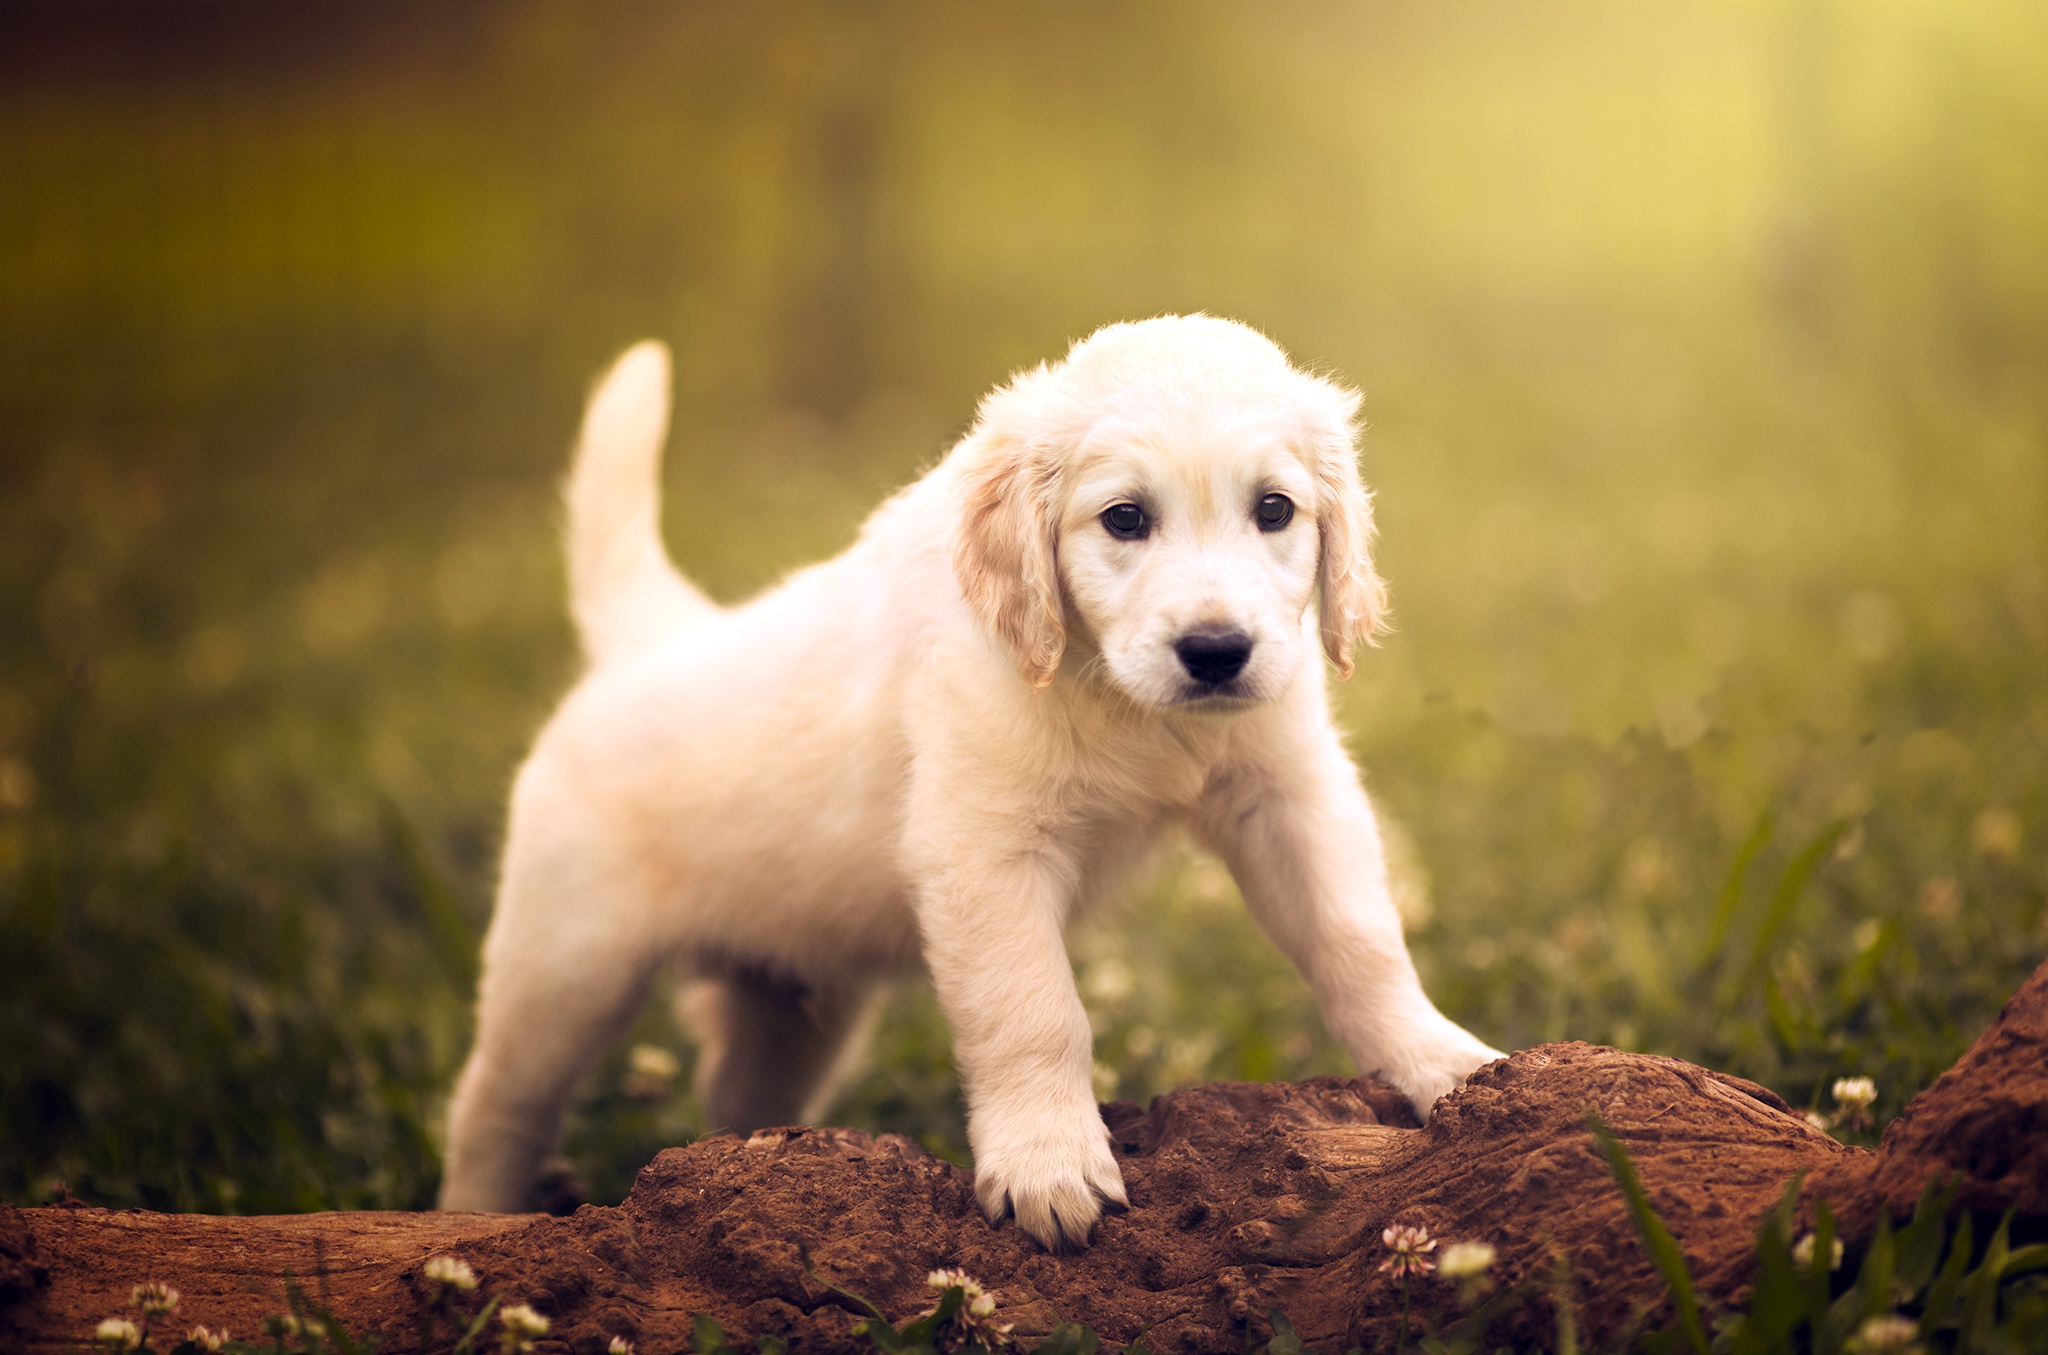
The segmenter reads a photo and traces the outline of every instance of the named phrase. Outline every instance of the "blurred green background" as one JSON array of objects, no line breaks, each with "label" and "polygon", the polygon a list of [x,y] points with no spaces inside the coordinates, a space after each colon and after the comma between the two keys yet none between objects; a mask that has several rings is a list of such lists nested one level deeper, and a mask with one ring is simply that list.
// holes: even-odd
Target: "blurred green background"
[{"label": "blurred green background", "polygon": [[[1106,321],[1195,308],[1242,318],[1364,389],[1398,631],[1341,692],[1356,751],[1403,846],[1413,949],[1441,1005],[1503,1047],[1571,1037],[1675,1054],[1748,1075],[1825,1111],[1833,1077],[1874,1076],[1886,1116],[1955,1056],[2048,947],[2048,12],[2021,0],[1208,5],[156,4],[0,7],[0,1197],[247,1212],[430,1203],[510,771],[577,664],[563,605],[554,494],[587,379],[624,343],[657,334],[677,349],[680,409],[667,471],[669,543],[685,570],[731,600],[848,541],[867,508],[942,452],[988,386]],[[1107,1096],[1343,1069],[1299,980],[1250,924],[1213,863],[1180,859],[1155,889],[1075,942]],[[616,1199],[655,1149],[699,1131],[684,1041],[659,1003],[591,1081],[568,1147],[595,1199]],[[838,1118],[961,1152],[944,1028],[916,986],[902,993]]]}]

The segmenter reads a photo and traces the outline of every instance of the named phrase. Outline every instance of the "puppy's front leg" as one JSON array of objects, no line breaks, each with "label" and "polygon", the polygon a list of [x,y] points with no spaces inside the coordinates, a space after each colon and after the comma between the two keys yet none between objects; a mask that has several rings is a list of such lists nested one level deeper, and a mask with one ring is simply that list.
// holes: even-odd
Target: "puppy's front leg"
[{"label": "puppy's front leg", "polygon": [[1309,979],[1328,1026],[1364,1073],[1379,1073],[1402,1090],[1425,1119],[1437,1098],[1460,1085],[1471,1071],[1502,1055],[1438,1012],[1420,985],[1389,893],[1378,827],[1356,772],[1333,731],[1295,759],[1235,775],[1211,789],[1201,817],[1202,834],[1229,866],[1257,920]]},{"label": "puppy's front leg", "polygon": [[1051,850],[1000,841],[1011,834],[954,831],[945,861],[923,872],[918,907],[926,959],[951,1030],[967,1103],[978,1199],[992,1221],[1012,1210],[1020,1226],[1050,1249],[1085,1245],[1105,1201],[1124,1205],[1126,1191],[1091,1089],[1091,1030],[1074,984],[1062,928],[1076,876]]}]

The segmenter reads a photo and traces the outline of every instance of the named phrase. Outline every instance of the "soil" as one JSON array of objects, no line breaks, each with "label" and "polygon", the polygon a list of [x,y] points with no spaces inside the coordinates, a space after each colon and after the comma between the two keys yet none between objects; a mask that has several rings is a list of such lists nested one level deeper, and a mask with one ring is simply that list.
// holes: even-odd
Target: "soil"
[{"label": "soil", "polygon": [[[72,1348],[142,1280],[163,1280],[183,1291],[178,1330],[197,1322],[255,1337],[293,1275],[352,1331],[384,1334],[387,1352],[413,1352],[428,1291],[420,1263],[442,1253],[466,1259],[491,1295],[531,1304],[552,1320],[540,1351],[600,1352],[618,1334],[649,1354],[689,1348],[691,1316],[708,1312],[735,1334],[781,1333],[807,1353],[866,1350],[851,1330],[861,1310],[809,1273],[867,1297],[898,1322],[928,1307],[927,1271],[955,1265],[986,1281],[1021,1334],[1072,1320],[1094,1325],[1112,1349],[1144,1332],[1153,1351],[1234,1352],[1280,1308],[1314,1349],[1391,1348],[1402,1306],[1401,1281],[1379,1270],[1389,1224],[1419,1224],[1444,1243],[1479,1239],[1495,1245],[1500,1283],[1531,1282],[1539,1293],[1499,1335],[1545,1342],[1562,1298],[1595,1346],[1666,1315],[1659,1282],[1584,1122],[1590,1109],[1622,1139],[1704,1294],[1724,1303],[1742,1294],[1757,1225],[1800,1172],[1806,1206],[1822,1195],[1842,1214],[1852,1253],[1883,1211],[1903,1217],[1931,1177],[1958,1177],[1957,1208],[2018,1212],[2023,1229],[2048,1223],[2048,966],[2042,967],[1964,1057],[1891,1124],[1876,1152],[1842,1146],[1761,1087],[1679,1061],[1575,1043],[1539,1046],[1482,1069],[1420,1129],[1400,1096],[1372,1079],[1211,1085],[1102,1109],[1126,1173],[1132,1208],[1104,1221],[1085,1253],[1050,1256],[1007,1223],[991,1227],[974,1206],[970,1176],[899,1137],[817,1127],[715,1137],[658,1155],[619,1207],[583,1207],[570,1217],[343,1213],[263,1218],[160,1215],[72,1206],[0,1211],[0,1349]],[[1414,1329],[1457,1313],[1452,1286],[1434,1275],[1413,1282]]]}]

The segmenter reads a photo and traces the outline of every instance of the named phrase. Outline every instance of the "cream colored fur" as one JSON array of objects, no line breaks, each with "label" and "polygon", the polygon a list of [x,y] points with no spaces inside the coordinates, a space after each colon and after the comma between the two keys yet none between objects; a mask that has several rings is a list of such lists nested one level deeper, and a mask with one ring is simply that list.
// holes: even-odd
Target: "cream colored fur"
[{"label": "cream colored fur", "polygon": [[[1423,993],[1401,937],[1372,810],[1327,710],[1323,656],[1343,674],[1384,615],[1368,497],[1356,473],[1355,394],[1294,368],[1274,344],[1240,324],[1196,315],[1110,326],[988,396],[974,428],[935,469],[877,509],[851,548],[739,608],[718,609],[674,571],[657,537],[657,467],[668,407],[667,356],[655,343],[630,349],[596,388],[568,486],[571,601],[591,666],[544,730],[515,783],[500,893],[484,951],[476,1041],[451,1106],[444,1208],[520,1209],[580,1071],[623,1030],[660,966],[678,962],[700,980],[701,1082],[711,1120],[742,1131],[819,1114],[882,980],[925,965],[953,1030],[981,1204],[1051,1246],[1084,1244],[1105,1203],[1122,1204],[1125,1190],[1090,1089],[1091,1037],[1064,946],[1067,928],[1119,888],[1168,829],[1182,824],[1229,865],[1256,917],[1311,982],[1329,1027],[1361,1068],[1390,1078],[1422,1111],[1497,1053],[1440,1014]],[[1240,675],[1205,689],[1175,650],[1185,635],[1229,630],[1251,645]],[[1144,540],[1118,539],[1102,518],[1117,503],[1141,504],[1152,526]],[[1256,505],[1276,493],[1296,506],[1291,524],[1262,530]]]}]

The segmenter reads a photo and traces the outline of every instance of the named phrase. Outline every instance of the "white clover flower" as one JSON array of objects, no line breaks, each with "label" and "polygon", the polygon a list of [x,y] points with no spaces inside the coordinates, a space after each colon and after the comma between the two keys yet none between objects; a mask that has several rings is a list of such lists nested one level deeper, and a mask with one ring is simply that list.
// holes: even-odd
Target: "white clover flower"
[{"label": "white clover flower", "polygon": [[1426,1254],[1436,1249],[1437,1244],[1424,1227],[1411,1225],[1393,1225],[1383,1230],[1382,1242],[1394,1254],[1379,1264],[1378,1270],[1402,1276],[1429,1274],[1435,1264]]},{"label": "white clover flower", "polygon": [[212,1330],[202,1325],[194,1327],[188,1335],[188,1341],[198,1349],[209,1352],[219,1352],[232,1337],[225,1329],[217,1331]]},{"label": "white clover flower", "polygon": [[607,1355],[636,1355],[635,1344],[625,1336],[616,1334],[611,1337],[607,1350]]},{"label": "white clover flower", "polygon": [[673,1052],[659,1045],[641,1043],[631,1047],[628,1054],[628,1071],[621,1085],[626,1094],[637,1099],[656,1099],[663,1095],[680,1074],[682,1064]]},{"label": "white clover flower", "polygon": [[1496,1249],[1489,1243],[1476,1241],[1452,1244],[1443,1251],[1439,1264],[1439,1272],[1445,1279],[1464,1280],[1479,1277],[1490,1270],[1497,1258]]},{"label": "white clover flower", "polygon": [[[1817,1240],[1815,1234],[1809,1232],[1801,1236],[1794,1244],[1792,1250],[1793,1259],[1803,1268],[1810,1268],[1813,1263]],[[1839,1269],[1844,1253],[1843,1242],[1839,1239],[1831,1239],[1829,1270]]]},{"label": "white clover flower", "polygon": [[506,1330],[530,1339],[545,1334],[550,1326],[549,1320],[527,1304],[517,1304],[503,1307],[499,1312],[500,1321]]},{"label": "white clover flower", "polygon": [[1918,1323],[1897,1313],[1868,1318],[1847,1341],[1844,1348],[1854,1355],[1919,1355],[1923,1348],[1917,1339]]},{"label": "white clover flower", "polygon": [[180,1292],[161,1282],[153,1281],[135,1286],[131,1292],[131,1305],[142,1312],[146,1319],[165,1316],[175,1311],[180,1301]]},{"label": "white clover flower", "polygon": [[1136,975],[1128,964],[1114,956],[1097,961],[1088,967],[1083,976],[1081,986],[1089,997],[1108,1006],[1114,1007],[1122,1003],[1132,995],[1136,986]]},{"label": "white clover flower", "polygon": [[1808,1110],[1802,1113],[1802,1118],[1811,1128],[1824,1133],[1830,1129],[1830,1122],[1827,1117],[1816,1110]]},{"label": "white clover flower", "polygon": [[[1007,1346],[1014,1323],[996,1323],[992,1321],[998,1297],[965,1271],[957,1268],[940,1268],[929,1273],[926,1282],[928,1287],[942,1294],[954,1288],[961,1289],[963,1302],[950,1319],[946,1329],[960,1345],[974,1345],[993,1350]],[[928,1316],[939,1311],[936,1304],[924,1314]]]},{"label": "white clover flower", "polygon": [[142,1338],[141,1331],[133,1321],[119,1317],[109,1317],[99,1322],[94,1333],[94,1342],[111,1355],[124,1355],[140,1346]]},{"label": "white clover flower", "polygon": [[984,1296],[986,1292],[980,1282],[963,1270],[952,1268],[941,1268],[930,1272],[926,1281],[929,1288],[942,1293],[949,1288],[957,1287],[962,1289],[965,1301],[969,1304]]},{"label": "white clover flower", "polygon": [[1843,1110],[1841,1119],[1844,1126],[1853,1129],[1867,1126],[1871,1121],[1870,1108],[1876,1097],[1877,1090],[1873,1080],[1867,1077],[1851,1077],[1834,1080],[1831,1093]]},{"label": "white clover flower", "polygon": [[429,1258],[424,1264],[423,1273],[429,1281],[440,1287],[466,1292],[473,1291],[477,1286],[477,1278],[471,1267],[461,1259],[452,1256],[442,1255]]}]

